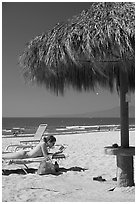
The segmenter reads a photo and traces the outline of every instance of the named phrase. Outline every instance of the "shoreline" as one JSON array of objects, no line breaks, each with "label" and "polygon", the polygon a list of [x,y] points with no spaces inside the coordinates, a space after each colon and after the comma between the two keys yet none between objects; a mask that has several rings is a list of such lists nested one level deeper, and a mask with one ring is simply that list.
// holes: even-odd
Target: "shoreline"
[{"label": "shoreline", "polygon": [[[54,132],[50,131],[47,131],[43,134],[46,135],[61,135],[76,134],[80,134],[93,133],[97,132],[120,131],[120,126],[118,125],[97,125],[95,126],[67,126],[63,128],[56,128]],[[24,133],[26,132],[22,133],[12,134],[9,133],[3,134],[4,131],[2,131],[2,138],[11,138],[28,137],[33,137],[35,133],[34,132],[32,133]],[[135,131],[135,125],[130,125],[129,127],[129,131]],[[95,129],[92,128],[97,128]],[[5,131],[6,133],[6,130]]]}]

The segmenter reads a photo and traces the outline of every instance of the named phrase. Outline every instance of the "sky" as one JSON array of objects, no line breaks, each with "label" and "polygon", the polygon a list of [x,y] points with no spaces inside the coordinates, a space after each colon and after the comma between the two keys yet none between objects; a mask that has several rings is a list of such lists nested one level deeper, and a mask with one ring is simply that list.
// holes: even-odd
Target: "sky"
[{"label": "sky", "polygon": [[[21,55],[25,48],[26,43],[30,41],[33,38],[52,28],[59,22],[66,21],[73,16],[78,14],[84,9],[88,9],[90,5],[90,2],[3,2],[2,5],[2,117],[45,117],[57,115],[68,114],[77,114],[93,112],[108,109],[119,106],[119,97],[117,92],[111,93],[107,90],[100,88],[102,87],[96,89],[95,92],[77,92],[72,89],[67,90],[63,96],[57,96],[53,93],[50,92],[43,87],[39,87],[36,85],[26,84],[21,73],[21,69],[18,63],[19,56]],[[130,105],[135,105],[134,93],[131,96],[131,101]]]}]

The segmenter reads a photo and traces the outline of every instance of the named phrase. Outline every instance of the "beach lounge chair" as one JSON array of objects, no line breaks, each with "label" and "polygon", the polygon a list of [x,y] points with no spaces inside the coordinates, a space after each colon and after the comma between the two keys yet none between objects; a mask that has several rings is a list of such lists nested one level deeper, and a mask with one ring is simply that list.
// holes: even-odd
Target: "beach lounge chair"
[{"label": "beach lounge chair", "polygon": [[[1,152],[3,153],[7,153],[14,152],[18,151],[22,149],[29,150],[34,148],[36,144],[26,144],[28,145],[22,144],[11,144],[13,145],[8,145],[5,150],[6,151]],[[55,144],[55,146],[51,149],[49,149],[50,153],[54,154],[53,153],[55,152],[58,153],[56,152],[63,153],[65,149],[66,149],[68,145],[64,144]]]},{"label": "beach lounge chair", "polygon": [[[26,140],[20,141],[20,145],[16,146],[15,151],[17,151],[22,148],[24,149],[25,148],[31,148],[31,149],[36,146],[37,143],[40,142],[41,139],[47,127],[47,124],[42,124],[38,127],[37,131],[34,136],[35,139],[31,140]],[[54,148],[57,147],[59,147],[58,151],[62,151],[63,152],[67,147],[67,145],[65,144],[55,144]]]},{"label": "beach lounge chair", "polygon": [[[38,158],[34,158],[18,159],[4,159],[3,162],[9,162],[6,164],[11,165],[13,164],[18,165],[22,165],[20,166],[24,165],[23,166],[21,169],[23,169],[23,170],[27,175],[27,171],[26,172],[25,168],[27,169],[28,169],[28,166],[27,165],[31,163],[39,163],[43,161],[44,160],[46,159],[43,157],[36,157]],[[54,153],[56,154],[52,154],[51,159],[59,160],[62,159],[66,159],[67,157],[67,155],[60,153]],[[24,168],[23,168],[24,166],[26,167]]]},{"label": "beach lounge chair", "polygon": [[[22,149],[25,149],[26,151],[34,148],[40,140],[42,137],[46,129],[47,125],[48,124],[41,124],[38,128],[35,134],[33,139],[29,140],[20,141],[20,144],[14,144],[8,145],[4,152],[1,153],[5,154],[3,153],[15,152]],[[55,144],[55,145],[51,150],[50,148],[50,153],[54,155],[53,157],[58,159],[59,158],[64,158],[64,155],[60,153],[64,153],[63,152],[67,147],[67,145],[65,144]],[[61,154],[58,154],[59,153]]]},{"label": "beach lounge chair", "polygon": [[[12,144],[7,146],[5,150],[5,152],[10,152],[16,151],[22,148],[24,149],[25,148],[30,148],[32,149],[41,139],[47,127],[47,124],[40,124],[35,134],[34,135],[33,139],[29,140],[22,140],[21,139],[20,144]],[[10,150],[11,148],[11,151]]]},{"label": "beach lounge chair", "polygon": [[28,140],[21,140],[20,143],[21,144],[36,143],[38,143],[41,139],[47,127],[47,124],[40,124],[33,138],[34,139]]}]

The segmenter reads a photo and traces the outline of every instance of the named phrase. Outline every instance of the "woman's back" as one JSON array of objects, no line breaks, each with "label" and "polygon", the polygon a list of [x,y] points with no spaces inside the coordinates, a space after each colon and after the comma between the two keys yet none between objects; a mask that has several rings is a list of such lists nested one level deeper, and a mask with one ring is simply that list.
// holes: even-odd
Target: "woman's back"
[{"label": "woman's back", "polygon": [[47,148],[46,145],[42,140],[38,145],[28,152],[27,151],[27,156],[32,158],[37,157],[43,156],[42,146],[43,147],[44,145],[44,149],[45,147],[47,152]]}]

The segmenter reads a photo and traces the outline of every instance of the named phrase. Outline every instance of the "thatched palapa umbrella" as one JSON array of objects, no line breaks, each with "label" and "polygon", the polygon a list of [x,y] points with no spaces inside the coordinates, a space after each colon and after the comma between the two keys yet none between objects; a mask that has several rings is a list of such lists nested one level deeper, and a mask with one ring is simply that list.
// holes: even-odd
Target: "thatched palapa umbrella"
[{"label": "thatched palapa umbrella", "polygon": [[107,154],[113,154],[117,155],[118,179],[118,186],[130,186],[134,185],[133,176],[133,162],[134,148],[130,147],[129,146],[128,103],[127,97],[127,93],[135,90],[135,6],[133,2],[97,2],[95,3],[91,3],[91,7],[87,10],[69,20],[65,23],[59,23],[51,30],[41,35],[30,41],[20,59],[21,66],[23,67],[23,73],[26,78],[39,84],[45,84],[47,89],[53,90],[56,93],[64,93],[65,87],[70,86],[80,91],[83,90],[94,90],[95,87],[99,85],[108,88],[112,91],[115,87],[120,95],[121,113],[121,147],[115,149],[110,147],[104,149]]}]

